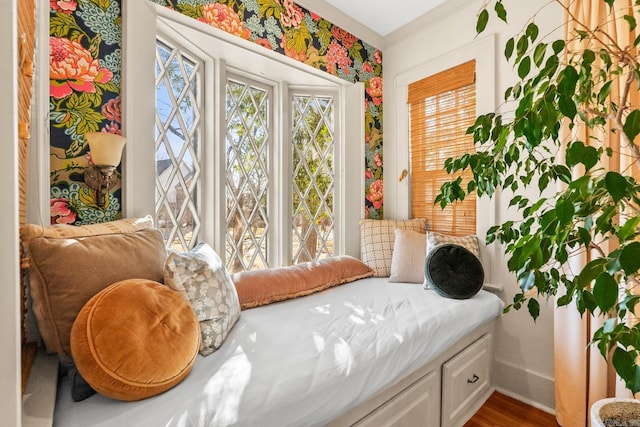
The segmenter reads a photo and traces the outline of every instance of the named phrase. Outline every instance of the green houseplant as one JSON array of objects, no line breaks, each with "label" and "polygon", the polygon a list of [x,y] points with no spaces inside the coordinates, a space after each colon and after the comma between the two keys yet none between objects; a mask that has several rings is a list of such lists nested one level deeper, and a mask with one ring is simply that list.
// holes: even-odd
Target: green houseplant
[{"label": "green houseplant", "polygon": [[[621,45],[601,27],[591,26],[572,14],[563,1],[553,0],[563,8],[575,30],[566,39],[547,41],[532,18],[521,33],[507,41],[503,54],[516,70],[520,80],[504,94],[505,103],[514,107],[508,114],[491,113],[479,116],[470,130],[477,151],[446,160],[445,168],[453,178],[443,185],[436,201],[443,207],[463,198],[469,193],[492,197],[499,188],[511,195],[509,206],[518,211],[523,219],[495,225],[487,232],[487,243],[500,242],[508,259],[508,267],[517,277],[520,289],[506,310],[526,307],[534,320],[539,314],[539,299],[556,297],[559,307],[574,302],[579,312],[606,316],[605,324],[594,334],[592,342],[605,358],[611,358],[616,371],[633,393],[640,391],[640,326],[628,321],[628,314],[639,308],[636,289],[640,272],[640,185],[632,174],[639,159],[640,105],[634,105],[640,74],[637,50],[640,37],[635,38],[636,21],[640,16],[640,0],[620,12],[620,0],[600,0],[612,13],[617,13],[631,36],[629,45]],[[476,27],[478,33],[484,32],[491,15],[507,23],[507,12],[501,0],[487,0],[478,16]],[[591,256],[578,270],[568,271],[566,262],[580,253]],[[628,167],[613,169],[609,165],[621,152]],[[464,183],[459,173],[468,169],[472,171],[472,180]],[[539,189],[541,197],[524,197],[524,190]],[[585,129],[589,136],[583,139],[575,133],[578,128]],[[571,47],[573,42],[580,42],[580,48]]]}]

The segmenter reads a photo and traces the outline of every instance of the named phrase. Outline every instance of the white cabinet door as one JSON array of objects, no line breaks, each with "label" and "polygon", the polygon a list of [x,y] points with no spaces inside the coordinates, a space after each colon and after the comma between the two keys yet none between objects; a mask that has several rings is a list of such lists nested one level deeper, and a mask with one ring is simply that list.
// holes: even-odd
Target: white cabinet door
[{"label": "white cabinet door", "polygon": [[440,404],[438,375],[432,371],[408,387],[354,425],[360,427],[435,427],[439,426],[439,408]]},{"label": "white cabinet door", "polygon": [[460,426],[478,407],[483,401],[489,391],[490,385],[490,369],[492,357],[491,346],[491,334],[486,334],[452,358],[443,365],[442,412],[442,427]]}]

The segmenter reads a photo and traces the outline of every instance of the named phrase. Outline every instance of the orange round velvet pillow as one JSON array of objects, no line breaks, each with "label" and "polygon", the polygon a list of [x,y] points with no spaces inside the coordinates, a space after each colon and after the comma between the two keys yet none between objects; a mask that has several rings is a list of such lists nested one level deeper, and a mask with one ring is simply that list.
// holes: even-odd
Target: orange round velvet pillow
[{"label": "orange round velvet pillow", "polygon": [[159,283],[144,279],[131,279],[115,283],[98,293],[86,303],[76,318],[71,331],[71,350],[74,361],[79,372],[89,385],[102,394],[119,400],[134,401],[160,394],[182,381],[190,372],[198,352],[200,344],[199,325],[194,312],[187,301],[178,293]]}]

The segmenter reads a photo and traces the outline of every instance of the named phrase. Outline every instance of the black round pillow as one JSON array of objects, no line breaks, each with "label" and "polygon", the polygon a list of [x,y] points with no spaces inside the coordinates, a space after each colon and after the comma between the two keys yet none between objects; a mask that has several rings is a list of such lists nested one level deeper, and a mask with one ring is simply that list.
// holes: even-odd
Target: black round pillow
[{"label": "black round pillow", "polygon": [[478,257],[463,246],[452,244],[442,244],[433,249],[426,258],[425,265],[425,277],[428,285],[441,295],[445,297],[457,299],[465,299],[473,296],[481,290],[484,280],[484,272],[483,267]]}]

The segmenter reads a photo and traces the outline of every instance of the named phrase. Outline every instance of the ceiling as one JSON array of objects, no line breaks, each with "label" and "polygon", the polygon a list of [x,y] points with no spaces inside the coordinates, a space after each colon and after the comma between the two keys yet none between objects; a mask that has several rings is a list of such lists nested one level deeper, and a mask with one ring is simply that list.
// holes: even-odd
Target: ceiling
[{"label": "ceiling", "polygon": [[385,36],[439,5],[445,2],[445,0],[397,0],[393,2],[386,0],[327,0],[325,1],[382,36]]}]

